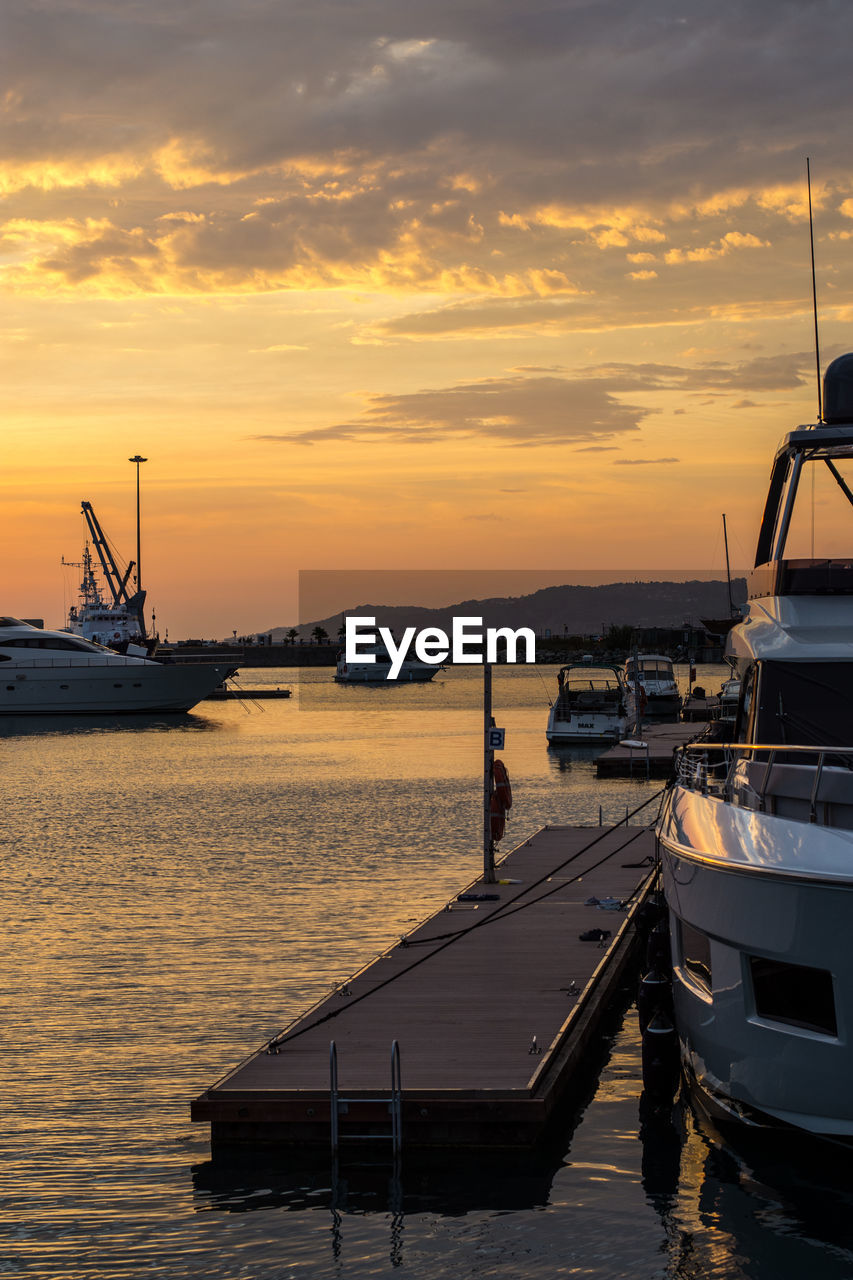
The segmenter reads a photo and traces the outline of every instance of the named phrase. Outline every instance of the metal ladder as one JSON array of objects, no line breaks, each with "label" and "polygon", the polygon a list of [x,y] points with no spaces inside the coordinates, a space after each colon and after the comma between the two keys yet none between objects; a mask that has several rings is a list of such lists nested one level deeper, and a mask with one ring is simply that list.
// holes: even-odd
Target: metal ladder
[{"label": "metal ladder", "polygon": [[390,1059],[391,1071],[391,1082],[390,1097],[342,1097],[339,1091],[336,1041],[332,1040],[330,1044],[330,1095],[331,1147],[333,1156],[337,1156],[341,1138],[339,1121],[341,1114],[345,1114],[350,1103],[387,1103],[391,1121],[391,1130],[389,1134],[346,1134],[346,1140],[379,1141],[389,1137],[395,1158],[400,1155],[402,1146],[402,1096],[400,1054],[397,1039],[392,1042]]}]

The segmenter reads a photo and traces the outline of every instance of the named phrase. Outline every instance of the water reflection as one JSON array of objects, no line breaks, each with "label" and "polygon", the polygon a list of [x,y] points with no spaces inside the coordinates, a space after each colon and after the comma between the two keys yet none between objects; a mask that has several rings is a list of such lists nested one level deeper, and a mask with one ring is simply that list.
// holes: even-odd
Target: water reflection
[{"label": "water reflection", "polygon": [[214,1159],[193,1167],[192,1179],[197,1208],[238,1214],[268,1207],[296,1211],[324,1206],[334,1214],[375,1213],[406,1215],[431,1212],[454,1218],[476,1211],[506,1212],[547,1206],[553,1180],[564,1159],[550,1150],[476,1153],[454,1150],[408,1152],[398,1164],[379,1155],[333,1159],[330,1152],[263,1152],[219,1149]]},{"label": "water reflection", "polygon": [[673,1106],[653,1106],[643,1095],[639,1107],[643,1189],[663,1226],[668,1264],[665,1274],[683,1280],[705,1280],[707,1276],[776,1280],[795,1280],[812,1270],[824,1280],[849,1280],[853,1258],[853,1192],[848,1146],[810,1137],[790,1129],[767,1131],[729,1124],[719,1128],[697,1101],[697,1096],[685,1085]]},{"label": "water reflection", "polygon": [[606,744],[579,746],[558,746],[552,743],[548,743],[547,748],[548,761],[553,771],[563,773],[569,771],[576,765],[589,766],[597,756],[607,749]]},{"label": "water reflection", "polygon": [[221,721],[203,713],[173,712],[127,715],[92,714],[86,715],[64,715],[0,716],[0,738],[41,737],[101,736],[105,734],[133,734],[149,732],[168,733],[176,732],[185,733],[209,732],[223,729]]}]

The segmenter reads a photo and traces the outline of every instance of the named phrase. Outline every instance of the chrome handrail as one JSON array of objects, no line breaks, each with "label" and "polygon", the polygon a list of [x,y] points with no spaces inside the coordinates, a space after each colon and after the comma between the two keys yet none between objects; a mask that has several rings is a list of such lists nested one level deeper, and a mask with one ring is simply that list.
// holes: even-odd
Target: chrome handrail
[{"label": "chrome handrail", "polygon": [[[762,811],[766,810],[767,798],[774,772],[781,765],[778,758],[781,752],[796,759],[784,761],[782,766],[802,770],[815,770],[808,797],[800,796],[808,808],[808,821],[818,823],[818,806],[821,783],[829,769],[828,758],[842,757],[844,769],[853,772],[853,747],[841,747],[788,744],[722,743],[700,742],[685,744],[676,750],[676,781],[686,789],[728,800],[751,801]],[[760,781],[755,786],[748,776],[738,773],[738,767],[751,758],[756,765],[764,765]],[[766,754],[766,759],[758,759],[762,752]],[[853,806],[853,781],[850,802]]]}]

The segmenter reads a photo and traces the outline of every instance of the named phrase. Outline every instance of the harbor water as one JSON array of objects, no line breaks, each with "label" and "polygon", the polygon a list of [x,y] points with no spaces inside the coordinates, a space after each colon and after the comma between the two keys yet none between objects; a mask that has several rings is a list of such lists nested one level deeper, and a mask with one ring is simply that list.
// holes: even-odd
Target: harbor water
[{"label": "harbor water", "polygon": [[[290,700],[204,703],[188,716],[7,721],[0,723],[3,780],[0,1024],[3,1028],[2,1081],[0,1275],[108,1280],[142,1277],[283,1280],[408,1276],[413,1280],[545,1277],[787,1280],[811,1272],[826,1280],[853,1278],[853,1197],[840,1156],[723,1137],[684,1094],[664,1113],[648,1113],[641,1096],[639,1039],[629,991],[604,1034],[583,1093],[541,1156],[473,1162],[449,1151],[424,1164],[404,1156],[401,1168],[349,1163],[333,1172],[328,1158],[262,1156],[213,1161],[207,1127],[189,1123],[189,1102],[331,988],[452,897],[481,872],[482,716],[480,670],[457,667],[425,685],[355,688],[335,686],[330,669],[244,671],[241,686],[293,686]],[[544,733],[555,668],[500,668],[494,674],[494,718],[504,728],[515,802],[503,847],[506,851],[543,825],[618,822],[662,786],[643,777],[596,780],[592,749],[549,750]],[[698,682],[714,692],[728,669],[699,668]],[[632,821],[653,817],[654,803]]]}]

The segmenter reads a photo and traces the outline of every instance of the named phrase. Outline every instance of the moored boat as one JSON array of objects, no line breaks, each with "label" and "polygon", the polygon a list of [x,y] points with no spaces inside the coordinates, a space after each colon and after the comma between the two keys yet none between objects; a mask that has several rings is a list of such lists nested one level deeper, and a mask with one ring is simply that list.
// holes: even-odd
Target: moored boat
[{"label": "moored boat", "polygon": [[165,665],[150,659],[116,652],[69,633],[38,628],[12,617],[0,617],[0,715],[119,714],[138,712],[183,712],[189,710],[237,671],[236,665],[220,662]]},{"label": "moored boat", "polygon": [[853,1139],[853,1038],[853,961],[849,948],[853,877],[853,557],[796,559],[786,556],[804,473],[828,471],[846,503],[853,504],[853,354],[835,360],[826,372],[822,421],[791,431],[782,442],[773,465],[744,619],[729,632],[727,653],[741,686],[732,742],[689,746],[681,750],[676,779],[658,825],[672,946],[674,1006],[684,1065],[718,1112],[752,1124],[792,1126],[816,1134]]},{"label": "moored boat", "polygon": [[558,695],[550,709],[546,732],[547,740],[554,745],[565,745],[616,742],[625,735],[629,722],[629,693],[622,673],[619,667],[581,663],[561,667],[558,673]]},{"label": "moored boat", "polygon": [[441,668],[440,664],[425,663],[415,658],[404,658],[397,676],[391,678],[392,659],[386,646],[381,643],[361,647],[364,657],[348,662],[344,650],[337,655],[335,678],[338,683],[362,684],[371,683],[396,685],[414,682],[426,682],[432,680]]},{"label": "moored boat", "polygon": [[677,720],[682,701],[675,675],[672,660],[666,655],[640,653],[629,658],[625,664],[624,673],[626,683],[633,692],[638,712],[642,719]]}]

